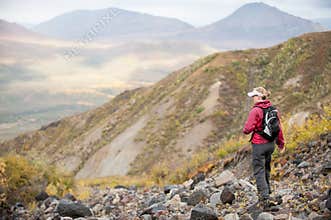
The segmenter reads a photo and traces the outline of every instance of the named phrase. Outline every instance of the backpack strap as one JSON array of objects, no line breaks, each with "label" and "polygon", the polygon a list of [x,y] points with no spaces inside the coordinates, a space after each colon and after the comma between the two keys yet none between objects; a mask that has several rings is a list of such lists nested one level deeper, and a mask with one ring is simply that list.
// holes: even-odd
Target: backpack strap
[{"label": "backpack strap", "polygon": [[[250,138],[248,142],[251,142],[255,133],[258,133],[255,131],[253,131]],[[258,106],[255,106],[252,108],[257,107],[261,109],[262,109],[263,113],[264,116],[264,111],[262,107]],[[262,118],[262,120],[263,120],[263,119]]]},{"label": "backpack strap", "polygon": [[253,131],[251,136],[248,142],[251,142],[255,133],[255,131]]}]

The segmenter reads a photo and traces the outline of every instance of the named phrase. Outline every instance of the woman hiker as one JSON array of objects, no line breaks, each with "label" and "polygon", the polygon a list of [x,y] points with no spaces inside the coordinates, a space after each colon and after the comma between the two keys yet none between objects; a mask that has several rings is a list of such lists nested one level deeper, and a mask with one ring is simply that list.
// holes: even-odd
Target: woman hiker
[{"label": "woman hiker", "polygon": [[[246,122],[243,129],[243,134],[249,134],[253,132],[251,137],[252,149],[252,161],[254,176],[255,178],[259,196],[259,205],[266,209],[272,205],[270,198],[271,191],[269,179],[270,179],[271,163],[271,157],[275,148],[274,139],[281,154],[285,151],[285,148],[283,134],[279,118],[279,112],[272,106],[271,102],[267,98],[271,95],[264,87],[258,87],[253,89],[253,91],[247,93],[248,96],[253,98],[254,105],[250,111]],[[260,131],[267,127],[269,131],[269,136],[265,134],[265,132]],[[274,117],[275,120],[270,119],[273,113]],[[270,124],[266,126],[268,118]],[[274,112],[270,112],[271,109]],[[269,137],[273,135],[275,137]]]}]

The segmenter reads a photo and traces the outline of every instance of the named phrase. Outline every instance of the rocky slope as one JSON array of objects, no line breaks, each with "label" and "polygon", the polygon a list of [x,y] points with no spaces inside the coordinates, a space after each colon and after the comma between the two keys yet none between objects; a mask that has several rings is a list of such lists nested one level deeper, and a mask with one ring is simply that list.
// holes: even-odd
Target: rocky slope
[{"label": "rocky slope", "polygon": [[298,121],[296,116],[308,115],[319,110],[322,105],[330,102],[331,60],[331,31],[304,35],[273,47],[264,49],[216,53],[201,59],[190,65],[172,73],[152,86],[142,87],[124,92],[97,109],[65,118],[42,127],[41,129],[23,134],[13,139],[0,144],[1,154],[13,151],[31,158],[55,164],[60,168],[75,173],[77,178],[90,178],[117,175],[148,175],[153,167],[163,165],[171,170],[180,166],[183,162],[191,159],[193,154],[205,149],[212,150],[231,135],[240,133],[250,105],[246,92],[257,85],[265,86],[271,90],[273,103],[283,112],[293,115],[292,121]]},{"label": "rocky slope", "polygon": [[[313,220],[326,220],[331,218],[331,133],[325,133],[316,139],[298,146],[294,152],[276,158],[273,165],[276,169],[280,167],[281,172],[272,175],[271,182],[273,192],[271,196],[277,199],[277,204],[269,212],[265,212],[256,206],[257,198],[257,191],[255,187],[250,165],[250,150],[244,148],[225,159],[217,162],[212,170],[206,173],[199,173],[189,180],[180,185],[169,185],[162,188],[158,187],[144,188],[118,186],[114,188],[101,189],[97,186],[93,188],[90,196],[82,202],[69,194],[61,198],[50,196],[43,192],[36,197],[39,205],[32,211],[27,211],[22,204],[17,204],[2,214],[16,217],[15,219],[83,219],[172,219],[188,219],[195,220],[199,219],[222,220],[252,219],[265,220],[285,220],[289,219],[302,220],[306,219]],[[248,174],[242,173],[243,168]],[[246,163],[249,166],[243,167]]]}]

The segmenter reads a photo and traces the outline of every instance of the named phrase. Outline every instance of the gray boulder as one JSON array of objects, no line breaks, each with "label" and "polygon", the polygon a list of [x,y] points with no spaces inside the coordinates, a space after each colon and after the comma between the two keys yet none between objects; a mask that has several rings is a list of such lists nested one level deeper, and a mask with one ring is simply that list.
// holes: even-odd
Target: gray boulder
[{"label": "gray boulder", "polygon": [[40,192],[35,196],[35,200],[38,201],[43,201],[45,200],[50,196],[46,193],[48,192],[42,191]]},{"label": "gray boulder", "polygon": [[235,199],[235,195],[232,193],[230,189],[226,188],[222,191],[221,196],[221,201],[225,204],[232,204]]},{"label": "gray boulder", "polygon": [[239,220],[239,218],[238,214],[234,213],[236,214],[227,214],[224,218],[224,220]]},{"label": "gray boulder", "polygon": [[165,205],[161,203],[157,203],[155,204],[154,204],[149,207],[143,211],[142,215],[149,214],[149,215],[153,215],[160,211],[162,211],[167,209]]},{"label": "gray boulder", "polygon": [[222,203],[221,198],[221,192],[217,192],[213,194],[212,195],[209,200],[210,204],[214,207],[217,205]]},{"label": "gray boulder", "polygon": [[200,204],[198,205],[192,209],[191,214],[190,220],[217,220],[218,218],[216,213],[212,210],[204,205]]},{"label": "gray boulder", "polygon": [[167,185],[165,186],[164,187],[164,193],[166,194],[170,193],[171,190],[179,187],[176,185]]},{"label": "gray boulder", "polygon": [[310,166],[310,163],[305,161],[301,162],[298,166],[298,168],[306,168]]},{"label": "gray boulder", "polygon": [[55,212],[59,213],[61,217],[70,217],[75,218],[88,216],[92,216],[92,213],[88,207],[80,203],[76,203],[68,200],[60,200],[57,206],[56,207]]},{"label": "gray boulder", "polygon": [[249,214],[245,214],[241,216],[239,220],[253,220],[252,216]]},{"label": "gray boulder", "polygon": [[215,178],[215,186],[218,187],[219,187],[228,183],[236,179],[233,173],[227,170],[226,170],[224,171],[220,174],[220,175]]},{"label": "gray boulder", "polygon": [[196,205],[202,201],[207,199],[207,195],[201,190],[197,190],[199,191],[194,191],[189,197],[187,203],[189,205],[195,206]]},{"label": "gray boulder", "polygon": [[262,212],[257,218],[257,220],[274,220],[274,216],[271,214],[266,212]]}]

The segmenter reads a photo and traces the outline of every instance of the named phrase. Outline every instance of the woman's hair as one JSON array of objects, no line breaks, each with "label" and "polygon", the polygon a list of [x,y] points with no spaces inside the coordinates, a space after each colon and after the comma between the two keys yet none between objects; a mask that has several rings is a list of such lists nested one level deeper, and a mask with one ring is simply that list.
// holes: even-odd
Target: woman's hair
[{"label": "woman's hair", "polygon": [[258,87],[254,89],[256,90],[262,94],[262,100],[264,100],[268,98],[271,94],[271,92],[262,87]]}]

